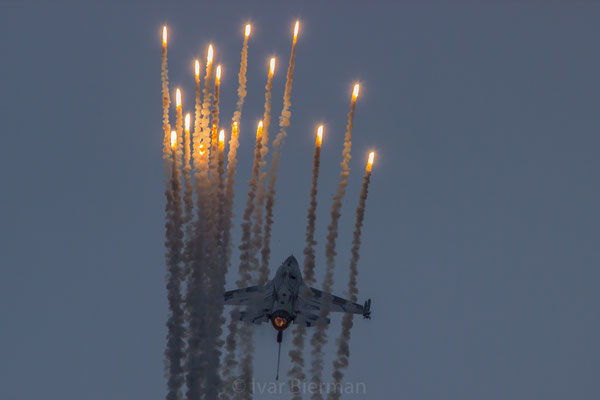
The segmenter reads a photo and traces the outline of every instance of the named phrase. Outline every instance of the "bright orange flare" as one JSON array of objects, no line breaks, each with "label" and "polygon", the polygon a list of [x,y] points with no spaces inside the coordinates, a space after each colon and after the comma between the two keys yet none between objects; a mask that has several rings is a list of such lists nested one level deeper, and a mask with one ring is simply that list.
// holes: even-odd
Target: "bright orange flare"
[{"label": "bright orange flare", "polygon": [[190,113],[187,113],[185,116],[185,131],[188,132],[190,131],[190,122],[191,118]]},{"label": "bright orange flare", "polygon": [[257,138],[260,138],[262,135],[263,123],[262,119],[261,121],[259,121],[257,128]]},{"label": "bright orange flare", "polygon": [[205,151],[204,150],[204,145],[202,144],[200,144],[199,149],[199,153],[200,155],[204,155]]},{"label": "bright orange flare", "polygon": [[219,140],[219,145],[220,145],[224,144],[225,138],[225,133],[223,129],[219,132],[218,142]]},{"label": "bright orange flare", "polygon": [[358,97],[359,93],[359,85],[358,83],[354,85],[353,92],[352,96],[354,100],[355,99]]},{"label": "bright orange flare", "polygon": [[376,152],[370,152],[367,165],[367,171],[371,171],[372,166],[374,161],[375,153]]},{"label": "bright orange flare", "polygon": [[196,78],[199,78],[200,74],[200,64],[199,60],[196,59],[195,62],[195,74]]},{"label": "bright orange flare", "polygon": [[207,65],[210,65],[212,63],[213,59],[213,48],[212,44],[210,44],[208,49],[207,60]]},{"label": "bright orange flare", "polygon": [[299,21],[296,21],[294,29],[294,39],[296,39],[298,34],[299,28]]},{"label": "bright orange flare", "polygon": [[317,134],[317,146],[319,146],[320,147],[322,143],[323,129],[323,125],[321,125],[318,127]]},{"label": "bright orange flare", "polygon": [[271,58],[270,61],[270,65],[269,74],[272,75],[273,75],[275,70],[276,60],[275,58]]},{"label": "bright orange flare", "polygon": [[245,36],[248,37],[250,35],[251,31],[251,25],[249,24],[248,23],[245,27]]},{"label": "bright orange flare", "polygon": [[220,83],[221,73],[221,65],[218,65],[216,69],[216,79],[217,83]]},{"label": "bright orange flare", "polygon": [[176,131],[171,131],[171,146],[173,150],[175,150],[177,146],[177,135]]},{"label": "bright orange flare", "polygon": [[176,91],[176,107],[181,107],[181,92],[179,88],[177,88]]},{"label": "bright orange flare", "polygon": [[166,46],[167,44],[167,29],[166,24],[164,27],[163,25],[163,29],[162,38],[163,46]]}]

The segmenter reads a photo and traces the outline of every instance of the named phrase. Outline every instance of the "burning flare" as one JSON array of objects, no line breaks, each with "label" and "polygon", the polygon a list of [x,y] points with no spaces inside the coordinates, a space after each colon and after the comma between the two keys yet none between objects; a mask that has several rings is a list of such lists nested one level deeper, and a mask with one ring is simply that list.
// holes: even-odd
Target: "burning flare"
[{"label": "burning flare", "polygon": [[212,65],[213,57],[213,48],[212,44],[210,44],[208,49],[207,60],[207,68],[211,63]]},{"label": "burning flare", "polygon": [[191,118],[190,113],[187,113],[185,116],[185,131],[188,132],[190,131],[190,126]]},{"label": "burning flare", "polygon": [[248,23],[245,27],[245,37],[246,37],[250,36],[251,32],[251,25],[249,24]]},{"label": "burning flare", "polygon": [[359,93],[359,85],[358,83],[354,85],[353,91],[352,98],[355,99],[358,97]]},{"label": "burning flare", "polygon": [[367,165],[366,170],[370,172],[372,168],[373,162],[374,162],[375,152],[370,152],[369,154],[368,161]]},{"label": "burning flare", "polygon": [[167,29],[166,25],[164,26],[163,27],[162,40],[163,46],[165,46],[166,48],[167,42]]},{"label": "burning flare", "polygon": [[200,64],[199,60],[196,59],[195,62],[195,75],[196,79],[199,79],[200,73]]},{"label": "burning flare", "polygon": [[218,65],[216,69],[216,79],[218,85],[220,83],[221,75],[221,65]]},{"label": "burning flare", "polygon": [[271,58],[270,61],[270,65],[269,74],[272,75],[273,75],[275,70],[276,60],[275,58]]},{"label": "burning flare", "polygon": [[223,129],[219,132],[218,141],[219,149],[222,150],[224,146],[225,142],[225,132]]},{"label": "burning flare", "polygon": [[175,130],[171,131],[171,139],[170,137],[171,145],[172,149],[175,150],[177,146],[177,134]]},{"label": "burning flare", "polygon": [[263,120],[259,121],[257,128],[257,138],[260,138],[262,136]]},{"label": "burning flare", "polygon": [[317,137],[316,142],[318,147],[319,146],[320,147],[322,143],[323,129],[323,125],[320,125],[318,128],[317,133]]},{"label": "burning flare", "polygon": [[176,91],[176,106],[177,108],[181,107],[181,92],[179,88],[177,88]]},{"label": "burning flare", "polygon": [[299,28],[299,21],[296,21],[294,29],[294,39],[296,39],[298,34]]}]

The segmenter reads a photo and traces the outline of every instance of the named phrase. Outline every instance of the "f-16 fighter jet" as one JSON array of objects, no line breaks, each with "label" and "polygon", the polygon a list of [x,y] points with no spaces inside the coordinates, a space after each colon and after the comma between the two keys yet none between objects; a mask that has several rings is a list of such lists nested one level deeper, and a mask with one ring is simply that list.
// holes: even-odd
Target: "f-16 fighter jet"
[{"label": "f-16 fighter jet", "polygon": [[[330,318],[320,316],[322,310],[329,312],[341,312],[359,314],[370,320],[370,299],[361,305],[308,286],[304,283],[296,257],[292,255],[285,260],[278,269],[274,278],[264,286],[253,286],[225,292],[224,305],[245,306],[246,308],[237,315],[237,320],[259,324],[270,321],[277,332],[277,341],[279,345],[279,353],[281,348],[282,334],[292,322],[296,324],[303,324],[307,327],[326,325],[330,323]],[[278,371],[279,369],[279,354],[278,356]]]}]

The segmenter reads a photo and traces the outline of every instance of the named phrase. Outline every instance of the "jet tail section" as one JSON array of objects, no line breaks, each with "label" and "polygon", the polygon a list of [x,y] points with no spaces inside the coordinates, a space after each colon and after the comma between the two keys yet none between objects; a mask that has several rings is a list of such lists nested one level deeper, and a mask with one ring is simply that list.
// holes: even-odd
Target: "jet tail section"
[{"label": "jet tail section", "polygon": [[371,303],[371,299],[369,299],[365,301],[363,308],[363,317],[367,319],[371,319],[371,313],[370,309]]}]

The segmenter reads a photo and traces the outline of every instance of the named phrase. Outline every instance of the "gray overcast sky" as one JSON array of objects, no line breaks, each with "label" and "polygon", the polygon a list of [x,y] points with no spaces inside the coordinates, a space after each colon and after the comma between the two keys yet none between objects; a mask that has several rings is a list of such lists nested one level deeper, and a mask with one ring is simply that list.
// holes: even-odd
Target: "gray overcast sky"
[{"label": "gray overcast sky", "polygon": [[[368,399],[590,399],[599,397],[597,377],[600,360],[598,307],[600,199],[599,180],[600,6],[593,2],[371,2],[359,1],[185,2],[78,5],[70,2],[3,1],[0,7],[0,108],[2,124],[0,214],[0,399],[159,399],[164,397],[163,359],[166,307],[164,252],[164,187],[161,156],[160,27],[170,25],[170,83],[183,86],[185,109],[190,109],[193,57],[203,55],[209,41],[215,44],[217,61],[224,63],[222,119],[232,118],[244,22],[254,23],[249,52],[249,92],[243,116],[235,215],[241,215],[247,187],[255,123],[261,116],[267,59],[275,54],[280,61],[274,89],[274,115],[279,115],[293,20],[302,19],[292,100],[292,120],[278,184],[272,260],[275,265],[291,253],[302,255],[315,125],[326,123],[319,198],[318,277],[322,279],[327,215],[339,173],[342,140],[352,82],[363,84],[356,113],[350,186],[343,205],[335,288],[340,295],[346,286],[351,232],[367,150],[378,151],[367,207],[359,276],[360,298],[373,298],[373,320],[355,320],[347,381],[366,383]],[[276,359],[275,332],[267,325],[257,329],[257,380],[272,381]],[[332,355],[341,319],[334,317],[327,352]],[[289,369],[289,359],[283,358],[282,371]],[[286,334],[285,354],[291,344]]]}]

